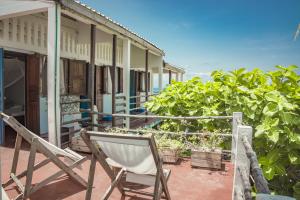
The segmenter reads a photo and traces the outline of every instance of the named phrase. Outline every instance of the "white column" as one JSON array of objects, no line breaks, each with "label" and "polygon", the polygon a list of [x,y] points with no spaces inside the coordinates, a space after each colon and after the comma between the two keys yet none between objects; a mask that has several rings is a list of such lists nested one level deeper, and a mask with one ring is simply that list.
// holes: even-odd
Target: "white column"
[{"label": "white column", "polygon": [[48,132],[49,142],[55,145],[59,146],[61,145],[60,136],[60,32],[61,10],[60,6],[57,2],[48,8],[48,38],[47,49],[48,55],[47,64],[47,71],[48,107]]},{"label": "white column", "polygon": [[163,90],[162,89],[163,77],[163,57],[161,57],[162,61],[161,62],[161,66],[159,66],[158,71],[159,75],[158,73],[159,77],[158,78],[159,80],[158,79],[159,83],[159,91]]},{"label": "white column", "polygon": [[179,72],[176,72],[176,80],[178,83],[179,79]]},{"label": "white column", "polygon": [[180,80],[183,81],[183,75],[185,74],[181,73],[180,76]]},{"label": "white column", "polygon": [[[131,48],[131,44],[130,40],[126,39],[124,39],[123,42],[123,54],[124,72],[124,84],[125,88],[124,88],[126,100],[126,114],[130,114],[130,66]],[[128,118],[125,119],[126,128],[130,128],[130,119]]]}]

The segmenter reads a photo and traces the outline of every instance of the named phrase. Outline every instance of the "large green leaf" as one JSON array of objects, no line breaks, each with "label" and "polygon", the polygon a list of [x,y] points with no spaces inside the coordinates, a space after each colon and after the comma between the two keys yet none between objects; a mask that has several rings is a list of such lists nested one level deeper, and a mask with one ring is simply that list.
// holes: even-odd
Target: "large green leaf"
[{"label": "large green leaf", "polygon": [[298,164],[300,164],[300,158],[299,154],[300,156],[300,152],[292,151],[293,152],[289,152],[288,155],[290,162],[295,165]]},{"label": "large green leaf", "polygon": [[267,115],[265,116],[269,116],[271,117],[276,114],[279,110],[278,106],[277,104],[273,102],[269,102],[264,108],[263,110],[263,114]]}]

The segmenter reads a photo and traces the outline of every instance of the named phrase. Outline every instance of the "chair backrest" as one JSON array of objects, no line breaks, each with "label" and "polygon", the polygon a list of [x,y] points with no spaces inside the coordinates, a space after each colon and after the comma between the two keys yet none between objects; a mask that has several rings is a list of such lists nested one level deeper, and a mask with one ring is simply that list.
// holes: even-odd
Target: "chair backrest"
[{"label": "chair backrest", "polygon": [[38,141],[49,150],[57,156],[64,156],[69,158],[73,160],[77,160],[78,158],[75,156],[61,149],[45,140],[32,132],[25,127],[13,117],[0,112],[0,116],[4,121],[7,124],[12,128],[19,134],[21,135],[23,139],[25,139],[30,145],[33,139],[34,138],[38,138]]},{"label": "chair backrest", "polygon": [[124,167],[127,171],[139,174],[148,174],[155,175],[157,171],[157,160],[155,152],[156,150],[156,146],[152,136],[151,137],[132,135],[124,135],[99,132],[87,131],[90,136],[90,140],[94,141],[104,153],[108,158],[118,165]]}]

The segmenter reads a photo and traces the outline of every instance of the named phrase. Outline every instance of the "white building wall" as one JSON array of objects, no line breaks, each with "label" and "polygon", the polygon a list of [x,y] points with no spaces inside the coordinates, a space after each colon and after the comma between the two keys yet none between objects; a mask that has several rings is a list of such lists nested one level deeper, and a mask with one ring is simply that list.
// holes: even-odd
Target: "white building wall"
[{"label": "white building wall", "polygon": [[[30,15],[19,17],[9,18],[0,20],[0,46],[6,48],[10,48],[34,52],[45,55],[47,54],[47,17],[46,13],[40,13],[38,14]],[[90,55],[90,26],[81,22],[62,17],[61,24],[62,24],[61,31],[61,43],[60,47],[61,51],[61,57],[70,59],[83,60],[89,63]],[[111,65],[112,61],[112,35],[106,33],[97,29],[96,48],[96,65]],[[117,65],[122,67],[123,60],[122,41],[118,39],[117,54]]]}]

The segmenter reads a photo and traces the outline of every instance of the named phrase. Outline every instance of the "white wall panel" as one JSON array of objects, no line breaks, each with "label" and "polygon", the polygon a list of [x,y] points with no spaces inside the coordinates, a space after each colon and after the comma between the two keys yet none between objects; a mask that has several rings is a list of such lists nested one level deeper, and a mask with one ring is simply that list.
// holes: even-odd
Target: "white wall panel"
[{"label": "white wall panel", "polygon": [[[29,15],[20,17],[10,18],[0,20],[0,46],[5,47],[35,52],[46,55],[47,53],[47,15],[43,13],[41,14]],[[61,51],[61,57],[72,59],[89,61],[90,57],[90,25],[62,17],[62,24],[60,36],[61,38],[61,43],[60,47]],[[96,65],[112,65],[112,35],[106,33],[97,29],[96,38]],[[118,40],[117,51],[117,66],[123,67],[123,45],[122,40]]]}]

